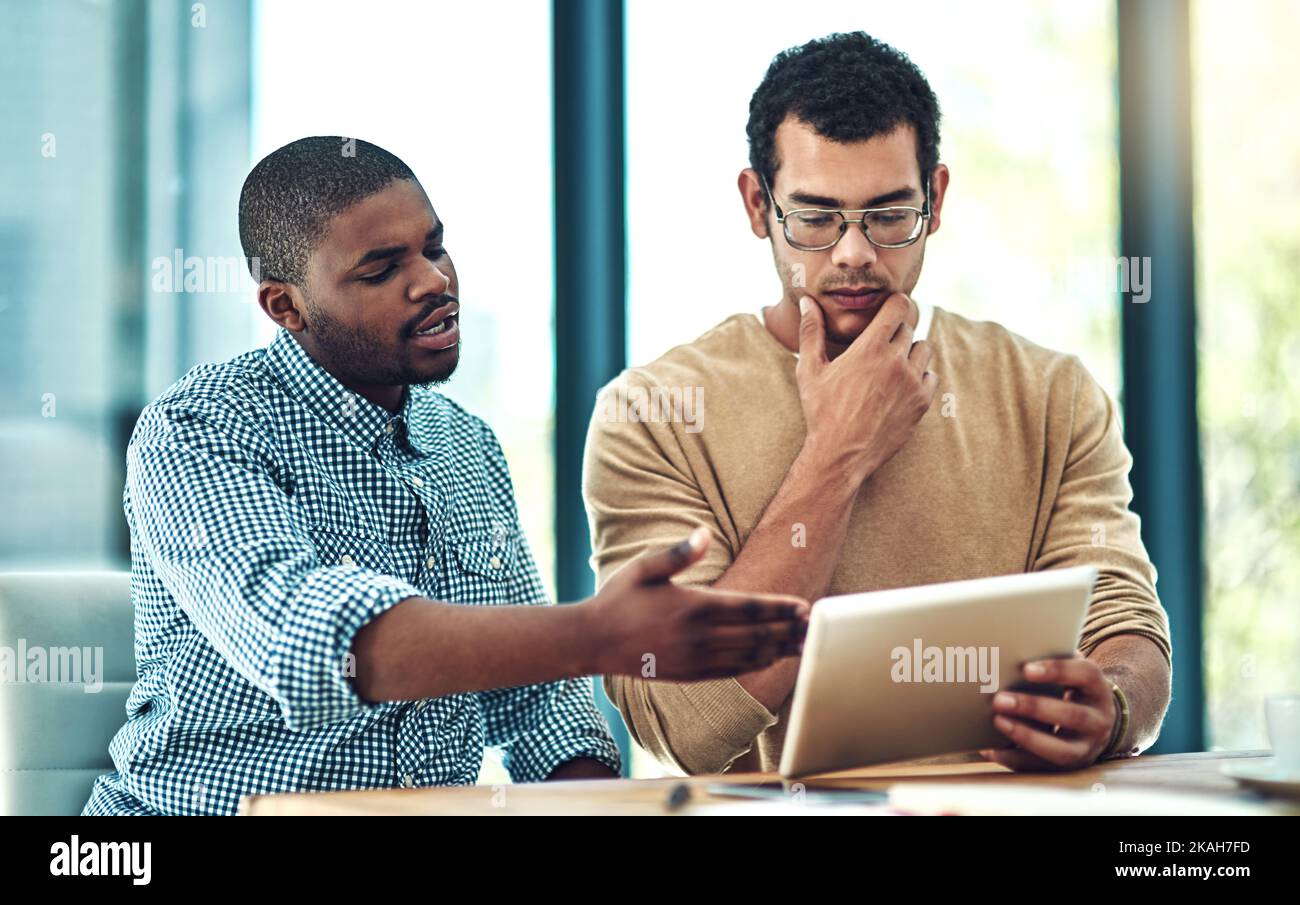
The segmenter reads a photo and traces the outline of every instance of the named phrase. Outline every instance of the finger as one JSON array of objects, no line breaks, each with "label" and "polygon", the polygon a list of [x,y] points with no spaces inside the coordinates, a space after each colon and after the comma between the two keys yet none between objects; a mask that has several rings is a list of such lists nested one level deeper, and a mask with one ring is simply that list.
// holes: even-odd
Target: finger
[{"label": "finger", "polygon": [[826,364],[825,327],[823,310],[810,296],[802,296],[799,302],[801,315],[799,329],[799,366],[816,370]]},{"label": "finger", "polygon": [[863,334],[867,339],[869,344],[884,344],[890,342],[901,324],[904,323],[910,313],[910,301],[903,293],[893,293],[888,297]]},{"label": "finger", "polygon": [[704,642],[696,642],[690,650],[690,674],[700,676],[730,675],[761,669],[779,659],[800,656],[804,649],[804,637],[791,637],[778,633],[775,639],[762,643],[755,643],[751,640],[738,644],[719,647],[701,646]]},{"label": "finger", "polygon": [[782,657],[790,656],[795,649],[785,645],[768,644],[760,647],[751,647],[742,649],[719,651],[710,654],[701,661],[703,670],[711,673],[722,672],[733,675],[763,669]]},{"label": "finger", "polygon": [[908,355],[908,360],[915,366],[917,370],[923,372],[927,370],[933,356],[933,351],[931,346],[924,340],[917,340],[912,343]]},{"label": "finger", "polygon": [[922,389],[928,401],[932,401],[935,393],[937,392],[937,376],[934,371],[926,370],[922,376]]},{"label": "finger", "polygon": [[898,347],[906,353],[909,352],[914,341],[914,330],[911,324],[904,320],[896,329],[889,341],[891,345]]},{"label": "finger", "polygon": [[697,527],[682,541],[664,550],[646,554],[636,561],[636,577],[638,583],[647,583],[666,580],[700,559],[709,546],[709,533],[704,527]]},{"label": "finger", "polygon": [[994,696],[993,705],[996,712],[1013,717],[1024,717],[1049,726],[1056,726],[1090,736],[1097,736],[1105,732],[1108,736],[1111,725],[1096,707],[1030,693],[1017,694],[1009,692],[1000,692]]},{"label": "finger", "polygon": [[1022,673],[1028,681],[1036,683],[1050,683],[1079,689],[1087,698],[1096,700],[1110,693],[1111,688],[1110,684],[1096,663],[1083,657],[1077,653],[1072,657],[1052,658],[1025,663]]},{"label": "finger", "polygon": [[720,592],[709,592],[690,614],[692,620],[714,625],[772,622],[806,622],[809,610],[808,604],[796,598],[758,598],[724,594]]},{"label": "finger", "polygon": [[709,650],[739,649],[771,644],[799,643],[806,637],[807,623],[797,620],[788,623],[770,622],[747,626],[722,625],[708,630],[699,640],[699,646]]},{"label": "finger", "polygon": [[1058,766],[1038,756],[1016,748],[1005,748],[1001,749],[986,749],[979,753],[986,759],[1018,772],[1053,772],[1061,770]]},{"label": "finger", "polygon": [[1086,759],[1090,743],[1084,740],[1064,738],[1032,727],[1018,720],[999,715],[994,717],[993,723],[995,728],[1021,748],[1044,759],[1060,768],[1070,768],[1082,765]]}]

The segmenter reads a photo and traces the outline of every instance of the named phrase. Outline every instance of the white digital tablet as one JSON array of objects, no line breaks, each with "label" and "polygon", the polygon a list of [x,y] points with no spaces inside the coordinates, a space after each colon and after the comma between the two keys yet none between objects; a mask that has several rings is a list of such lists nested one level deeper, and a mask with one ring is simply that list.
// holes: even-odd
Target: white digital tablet
[{"label": "white digital tablet", "polygon": [[1077,646],[1098,571],[1090,567],[1071,568],[824,598],[813,606],[780,764],[781,776],[795,777],[910,758],[1008,746],[1010,741],[993,727],[992,695],[998,690],[1028,688],[1020,669],[1029,660],[1071,655]]}]

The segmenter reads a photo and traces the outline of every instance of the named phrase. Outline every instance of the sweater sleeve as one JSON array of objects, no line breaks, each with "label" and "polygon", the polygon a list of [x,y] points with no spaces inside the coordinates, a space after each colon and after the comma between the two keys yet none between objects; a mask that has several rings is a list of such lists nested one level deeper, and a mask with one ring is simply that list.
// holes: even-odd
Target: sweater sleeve
[{"label": "sweater sleeve", "polygon": [[[705,588],[720,578],[731,565],[736,552],[696,480],[671,423],[624,418],[612,413],[625,412],[618,403],[640,384],[627,373],[601,391],[589,430],[584,459],[583,489],[592,536],[592,562],[599,586],[638,555],[676,543],[699,525],[711,532],[711,545],[703,558],[677,577],[678,584]],[[634,740],[666,767],[689,774],[719,773],[752,748],[757,736],[778,720],[733,678],[686,683],[655,681],[629,676],[605,676],[603,686],[620,711]]]},{"label": "sweater sleeve", "polygon": [[1033,569],[1037,570],[1089,565],[1098,568],[1098,579],[1082,631],[1080,649],[1086,656],[1103,641],[1116,635],[1133,634],[1149,638],[1169,660],[1171,647],[1167,616],[1156,594],[1156,571],[1140,538],[1140,518],[1128,508],[1133,495],[1128,476],[1133,460],[1124,443],[1114,402],[1075,358],[1072,409],[1068,424],[1068,445],[1045,532]]}]

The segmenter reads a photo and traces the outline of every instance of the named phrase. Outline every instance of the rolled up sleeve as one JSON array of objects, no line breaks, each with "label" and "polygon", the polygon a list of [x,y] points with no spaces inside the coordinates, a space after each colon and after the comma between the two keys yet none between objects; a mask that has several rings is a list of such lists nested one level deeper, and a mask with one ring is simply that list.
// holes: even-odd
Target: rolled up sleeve
[{"label": "rolled up sleeve", "polygon": [[1133,460],[1123,441],[1117,410],[1112,400],[1076,359],[1070,437],[1044,538],[1034,565],[1035,570],[1087,565],[1098,568],[1098,578],[1081,635],[1080,650],[1086,655],[1111,636],[1129,634],[1147,637],[1169,661],[1171,648],[1167,615],[1156,594],[1156,571],[1141,540],[1139,516],[1129,508],[1132,496],[1129,474]]},{"label": "rolled up sleeve", "polygon": [[592,682],[588,677],[483,692],[479,695],[485,718],[487,744],[504,749],[504,765],[515,782],[535,782],[545,780],[560,766],[572,760],[588,758],[602,762],[617,774],[622,761],[605,719],[594,703]]}]

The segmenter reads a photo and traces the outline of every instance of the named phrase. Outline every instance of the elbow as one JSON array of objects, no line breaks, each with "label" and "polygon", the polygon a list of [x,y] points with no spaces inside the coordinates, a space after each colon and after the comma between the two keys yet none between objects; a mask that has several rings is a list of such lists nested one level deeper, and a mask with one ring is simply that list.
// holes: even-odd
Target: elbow
[{"label": "elbow", "polygon": [[627,676],[605,676],[604,683],[607,693],[618,709],[633,740],[665,768],[677,774],[690,776],[713,775],[725,772],[734,761],[752,748],[753,742],[739,747],[726,743],[688,702],[677,701],[683,694],[678,683],[654,682]]},{"label": "elbow", "polygon": [[377,703],[386,699],[384,692],[385,680],[380,667],[384,660],[380,653],[382,634],[378,626],[381,617],[362,627],[355,635],[349,653],[345,655],[344,674],[354,693],[366,703]]},{"label": "elbow", "polygon": [[389,695],[391,680],[374,666],[384,660],[378,655],[377,638],[362,639],[359,632],[351,648],[343,655],[312,657],[310,665],[301,662],[287,671],[276,671],[272,688],[266,689],[275,702],[286,728],[295,733],[313,732],[354,718],[382,705],[384,701],[401,699]]}]

